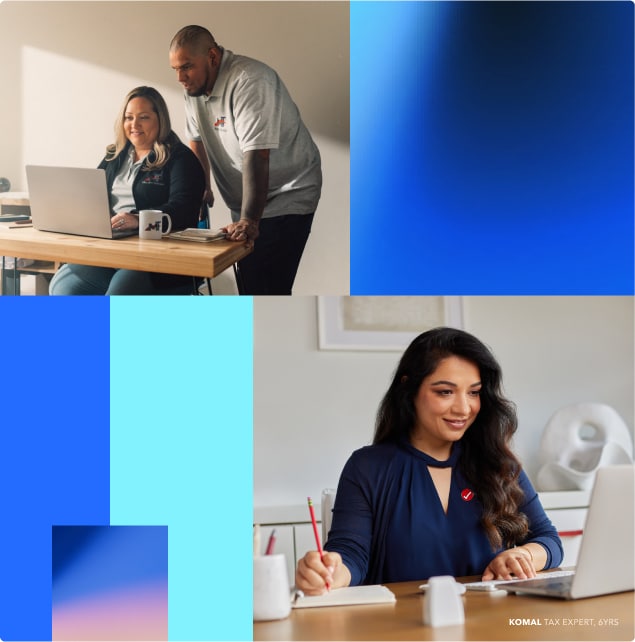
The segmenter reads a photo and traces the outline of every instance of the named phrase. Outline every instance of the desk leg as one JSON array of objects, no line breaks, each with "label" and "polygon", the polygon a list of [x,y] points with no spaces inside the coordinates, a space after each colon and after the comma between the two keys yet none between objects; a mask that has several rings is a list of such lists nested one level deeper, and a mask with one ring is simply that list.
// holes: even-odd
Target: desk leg
[{"label": "desk leg", "polygon": [[241,276],[240,269],[237,263],[234,263],[233,266],[234,273],[239,295],[242,295],[244,292],[244,287]]},{"label": "desk leg", "polygon": [[14,259],[14,265],[11,271],[6,268],[6,257],[2,255],[2,264],[0,272],[0,276],[2,289],[2,295],[19,295],[20,291],[19,274],[17,270],[17,259]]},{"label": "desk leg", "polygon": [[[200,288],[203,284],[198,277],[193,277],[193,290],[194,288],[193,294],[197,295],[201,295]],[[213,293],[211,285],[211,279],[206,277],[203,282],[207,284],[208,294],[212,295]]]},{"label": "desk leg", "polygon": [[13,277],[13,294],[17,296],[20,295],[20,274],[18,271],[18,258],[14,256]]}]

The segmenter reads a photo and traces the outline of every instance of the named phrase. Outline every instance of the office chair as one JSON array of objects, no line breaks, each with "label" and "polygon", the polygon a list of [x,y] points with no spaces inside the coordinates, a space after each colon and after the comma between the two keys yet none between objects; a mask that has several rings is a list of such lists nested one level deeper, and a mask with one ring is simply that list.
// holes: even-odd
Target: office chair
[{"label": "office chair", "polygon": [[328,534],[330,530],[332,519],[332,513],[336,495],[336,489],[323,489],[321,496],[321,515],[322,537],[322,544],[324,545],[328,538]]}]

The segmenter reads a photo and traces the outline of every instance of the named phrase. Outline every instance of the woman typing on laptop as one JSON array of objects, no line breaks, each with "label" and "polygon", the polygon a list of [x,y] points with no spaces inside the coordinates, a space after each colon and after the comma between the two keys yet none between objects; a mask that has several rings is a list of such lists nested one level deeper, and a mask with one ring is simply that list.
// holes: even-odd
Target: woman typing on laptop
[{"label": "woman typing on laptop", "polygon": [[[196,227],[205,184],[203,170],[197,158],[172,130],[167,106],[162,96],[152,87],[138,87],[127,94],[115,125],[116,141],[107,147],[107,154],[98,167],[105,169],[113,216],[111,220],[113,230],[121,232],[138,230],[138,212],[144,209],[160,210],[170,215],[173,230]],[[64,264],[50,283],[50,295],[189,294],[192,290],[192,278],[183,276],[71,264]]]},{"label": "woman typing on laptop", "polygon": [[562,545],[521,465],[509,447],[518,423],[514,407],[502,394],[501,369],[490,350],[474,336],[460,330],[440,328],[420,334],[405,351],[378,411],[374,443],[353,453],[343,469],[336,496],[332,523],[322,559],[317,551],[308,552],[298,563],[295,585],[307,594],[319,594],[330,589],[350,585],[420,580],[439,575],[482,575],[482,580],[530,578],[543,569],[558,566],[562,560]]}]

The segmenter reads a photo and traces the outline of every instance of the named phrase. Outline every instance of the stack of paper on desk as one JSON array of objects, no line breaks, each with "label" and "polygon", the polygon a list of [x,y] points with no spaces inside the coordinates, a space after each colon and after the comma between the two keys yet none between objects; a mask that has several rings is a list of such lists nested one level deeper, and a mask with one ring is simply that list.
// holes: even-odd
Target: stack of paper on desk
[{"label": "stack of paper on desk", "polygon": [[226,234],[219,229],[191,228],[186,228],[185,230],[173,232],[168,235],[169,238],[192,241],[207,242],[218,240],[226,239]]},{"label": "stack of paper on desk", "polygon": [[382,585],[367,585],[341,588],[332,590],[323,595],[315,596],[305,596],[299,593],[292,605],[295,608],[301,608],[331,606],[358,605],[365,604],[392,603],[396,601],[395,595],[386,587]]}]

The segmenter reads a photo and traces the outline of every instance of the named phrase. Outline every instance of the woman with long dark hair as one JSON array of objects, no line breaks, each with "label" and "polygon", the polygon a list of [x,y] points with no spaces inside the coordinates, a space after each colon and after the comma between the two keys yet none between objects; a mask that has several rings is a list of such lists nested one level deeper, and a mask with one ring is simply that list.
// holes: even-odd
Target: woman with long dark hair
[{"label": "woman with long dark hair", "polygon": [[346,463],[338,486],[331,527],[322,561],[316,551],[308,552],[298,565],[295,584],[307,594],[320,593],[331,587],[424,579],[436,575],[481,575],[484,580],[534,577],[537,571],[556,566],[562,561],[562,546],[556,531],[544,512],[537,495],[509,445],[518,425],[514,405],[503,396],[501,369],[488,347],[467,332],[449,328],[438,328],[419,335],[405,351],[378,411],[373,445],[357,450]]}]

